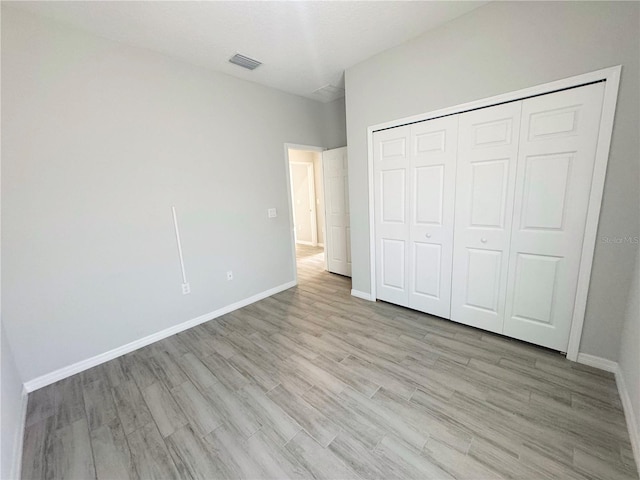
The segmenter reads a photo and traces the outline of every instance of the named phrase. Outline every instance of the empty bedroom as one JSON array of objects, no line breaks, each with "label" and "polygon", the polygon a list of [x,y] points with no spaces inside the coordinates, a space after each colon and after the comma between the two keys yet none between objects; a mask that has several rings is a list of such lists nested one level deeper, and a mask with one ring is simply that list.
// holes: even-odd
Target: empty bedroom
[{"label": "empty bedroom", "polygon": [[0,313],[1,317],[0,479],[512,479],[639,480],[640,448],[640,3],[607,1],[96,1],[3,1],[1,5]]}]

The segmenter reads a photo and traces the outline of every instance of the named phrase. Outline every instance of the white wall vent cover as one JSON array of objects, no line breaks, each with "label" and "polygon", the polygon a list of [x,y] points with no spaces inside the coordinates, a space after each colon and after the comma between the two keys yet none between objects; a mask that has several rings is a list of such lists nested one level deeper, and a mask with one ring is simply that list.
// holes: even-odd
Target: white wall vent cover
[{"label": "white wall vent cover", "polygon": [[229,62],[250,70],[253,70],[262,64],[262,63],[258,61],[240,54],[236,53],[234,56],[229,59]]}]

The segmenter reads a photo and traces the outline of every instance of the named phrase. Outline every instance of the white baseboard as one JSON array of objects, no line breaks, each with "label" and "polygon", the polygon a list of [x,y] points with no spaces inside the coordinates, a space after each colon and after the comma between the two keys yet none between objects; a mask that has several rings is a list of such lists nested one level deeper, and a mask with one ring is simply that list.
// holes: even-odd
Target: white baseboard
[{"label": "white baseboard", "polygon": [[223,315],[295,286],[297,282],[291,281],[221,308],[150,335],[111,350],[54,371],[26,382],[24,386],[28,392],[31,392],[88,369],[153,343]]},{"label": "white baseboard", "polygon": [[25,429],[28,397],[28,392],[23,385],[21,400],[21,404],[19,416],[19,426],[15,434],[13,445],[14,449],[11,467],[10,479],[21,479],[21,473],[23,445]]},{"label": "white baseboard", "polygon": [[640,476],[640,433],[638,419],[633,409],[632,401],[631,401],[624,377],[620,368],[618,367],[615,373],[616,381],[624,412],[635,461],[639,476]]},{"label": "white baseboard", "polygon": [[578,353],[577,362],[586,365],[610,372],[615,373],[617,372],[619,368],[617,362],[613,361],[600,357],[588,354],[582,353]]},{"label": "white baseboard", "polygon": [[352,289],[351,291],[351,295],[358,298],[365,299],[363,300],[375,301],[374,297],[373,299],[370,293],[363,292],[356,290]]},{"label": "white baseboard", "polygon": [[639,425],[626,384],[626,381],[618,363],[607,359],[579,352],[577,362],[614,373],[617,387],[622,404],[628,431],[636,465],[640,476],[640,434]]}]

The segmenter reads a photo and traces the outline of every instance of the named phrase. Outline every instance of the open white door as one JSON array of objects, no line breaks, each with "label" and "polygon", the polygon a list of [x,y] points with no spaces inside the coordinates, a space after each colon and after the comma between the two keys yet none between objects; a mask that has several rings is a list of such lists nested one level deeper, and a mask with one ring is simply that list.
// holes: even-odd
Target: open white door
[{"label": "open white door", "polygon": [[347,147],[323,151],[323,165],[326,217],[325,250],[328,271],[351,277],[350,223],[348,191],[347,154]]}]

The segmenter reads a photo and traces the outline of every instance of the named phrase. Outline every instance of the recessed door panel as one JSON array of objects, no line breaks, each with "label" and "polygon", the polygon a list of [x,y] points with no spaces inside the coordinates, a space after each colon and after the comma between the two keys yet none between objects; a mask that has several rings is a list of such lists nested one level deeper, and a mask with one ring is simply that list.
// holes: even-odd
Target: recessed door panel
[{"label": "recessed door panel", "polygon": [[444,152],[446,143],[446,131],[441,130],[439,131],[432,131],[424,133],[419,133],[415,134],[414,139],[416,150],[416,154],[420,154],[440,152]]},{"label": "recessed door panel", "polygon": [[512,142],[513,117],[488,122],[478,121],[470,126],[473,141],[472,148],[496,147],[502,145],[510,145]]},{"label": "recessed door panel", "polygon": [[518,253],[516,257],[513,309],[513,317],[524,321],[541,323],[549,325],[553,323],[554,292],[557,288],[557,280],[561,258],[547,256]]},{"label": "recessed door panel", "polygon": [[521,217],[522,221],[521,229],[542,229],[561,230],[565,213],[565,201],[569,185],[568,181],[572,160],[575,152],[568,153],[530,156],[525,158],[524,186]]},{"label": "recessed door panel", "polygon": [[466,286],[466,306],[477,308],[494,313],[498,313],[498,303],[500,295],[500,283],[502,260],[502,252],[498,251],[475,249],[467,249],[467,268],[468,276]]},{"label": "recessed door panel", "polygon": [[327,180],[330,200],[328,203],[328,210],[331,215],[340,215],[345,213],[346,209],[344,183],[341,176],[329,177]]},{"label": "recessed door panel", "polygon": [[381,188],[381,221],[384,223],[405,223],[405,200],[406,192],[405,169],[396,169],[394,170],[387,170],[380,173],[381,178],[380,182]]},{"label": "recessed door panel", "polygon": [[382,261],[382,284],[386,287],[393,288],[401,290],[405,290],[405,242],[400,240],[387,239],[383,239],[381,243]]},{"label": "recessed door panel", "polygon": [[470,210],[471,214],[470,225],[477,227],[485,227],[504,228],[505,205],[508,179],[509,159],[500,159],[498,160],[488,160],[471,163],[471,187]]},{"label": "recessed door panel", "polygon": [[329,259],[334,262],[340,263],[344,263],[346,261],[346,257],[345,230],[342,226],[332,226],[330,230],[330,240],[335,247],[336,248],[332,248],[329,254]]},{"label": "recessed door panel", "polygon": [[424,166],[415,168],[415,194],[416,202],[414,206],[416,224],[431,225],[440,225],[442,224],[445,165],[435,165],[433,166]]},{"label": "recessed door panel", "polygon": [[565,108],[545,110],[531,114],[529,121],[528,138],[530,141],[537,140],[547,140],[552,137],[561,137],[576,134],[578,127],[578,113],[580,105]]},{"label": "recessed door panel", "polygon": [[442,251],[442,247],[438,245],[422,243],[416,243],[414,254],[415,265],[414,274],[414,289],[413,293],[430,297],[436,300],[440,298],[440,286]]},{"label": "recessed door panel", "polygon": [[394,138],[387,141],[380,142],[381,158],[386,160],[390,159],[394,157],[398,157],[402,159],[406,157],[406,138]]},{"label": "recessed door panel", "polygon": [[566,351],[573,316],[586,220],[588,212],[604,88],[603,82],[528,99],[523,102],[522,129],[527,132],[520,144],[514,204],[514,216],[510,256],[504,334],[561,351]]}]

